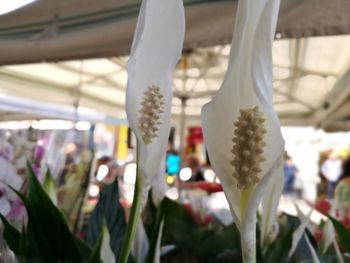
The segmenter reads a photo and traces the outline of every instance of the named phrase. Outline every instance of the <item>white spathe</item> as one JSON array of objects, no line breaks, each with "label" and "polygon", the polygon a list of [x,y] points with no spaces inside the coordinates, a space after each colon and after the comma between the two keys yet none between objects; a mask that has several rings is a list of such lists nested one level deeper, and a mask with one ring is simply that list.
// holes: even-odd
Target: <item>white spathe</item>
[{"label": "white spathe", "polygon": [[165,196],[165,194],[168,189],[168,185],[166,181],[166,176],[165,171],[166,165],[166,161],[165,155],[162,159],[158,172],[152,181],[152,200],[157,207],[158,207]]},{"label": "white spathe", "polygon": [[[213,168],[220,179],[234,219],[241,233],[242,239],[243,258],[245,262],[255,262],[255,234],[256,212],[270,180],[276,180],[276,176],[283,176],[277,168],[280,163],[284,147],[284,142],[281,134],[279,120],[273,108],[272,99],[273,88],[272,77],[272,57],[271,50],[274,37],[280,0],[263,0],[259,1],[243,0],[239,2],[228,68],[222,85],[213,100],[204,106],[201,114],[201,118],[205,142]],[[263,138],[265,145],[263,155],[265,159],[260,165],[259,181],[253,186],[243,189],[237,186],[238,182],[233,174],[237,172],[231,163],[235,156],[231,151],[234,145],[233,141],[235,128],[234,124],[242,114],[240,110],[252,109],[257,106],[265,121],[264,126],[266,133]]]},{"label": "white spathe", "polygon": [[[136,136],[139,149],[139,153],[138,168],[142,175],[146,189],[149,186],[157,172],[167,147],[167,143],[170,127],[171,104],[172,98],[172,75],[175,67],[180,57],[183,44],[185,26],[184,21],[184,11],[183,2],[180,0],[161,1],[157,0],[143,0],[132,46],[130,58],[127,65],[128,79],[126,97],[126,111],[130,127]],[[158,114],[159,118],[155,124],[156,132],[157,136],[154,136],[150,142],[145,142],[140,125],[140,119],[142,115],[140,112],[145,96],[150,87],[158,87],[164,104]]]},{"label": "white spathe", "polygon": [[279,231],[277,222],[277,211],[281,194],[283,190],[284,184],[284,176],[280,176],[284,174],[284,163],[282,158],[280,163],[276,170],[277,177],[275,175],[274,179],[269,182],[265,191],[267,193],[263,197],[262,202],[261,225],[260,223],[261,235],[261,246],[266,245],[272,242],[277,236]]}]

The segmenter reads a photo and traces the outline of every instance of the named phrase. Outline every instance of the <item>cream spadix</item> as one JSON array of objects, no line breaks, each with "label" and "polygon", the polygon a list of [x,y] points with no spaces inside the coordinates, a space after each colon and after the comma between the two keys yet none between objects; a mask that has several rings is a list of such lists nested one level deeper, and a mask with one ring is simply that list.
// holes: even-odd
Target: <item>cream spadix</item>
[{"label": "cream spadix", "polygon": [[280,125],[272,104],[273,85],[272,80],[272,44],[274,36],[279,6],[279,0],[243,0],[239,1],[228,69],[221,87],[212,101],[205,105],[202,110],[201,118],[205,142],[212,166],[222,183],[234,220],[241,232],[243,257],[244,262],[256,262],[255,252],[256,240],[255,234],[256,212],[269,182],[279,176],[283,176],[277,168],[281,161],[284,145],[280,130]]}]

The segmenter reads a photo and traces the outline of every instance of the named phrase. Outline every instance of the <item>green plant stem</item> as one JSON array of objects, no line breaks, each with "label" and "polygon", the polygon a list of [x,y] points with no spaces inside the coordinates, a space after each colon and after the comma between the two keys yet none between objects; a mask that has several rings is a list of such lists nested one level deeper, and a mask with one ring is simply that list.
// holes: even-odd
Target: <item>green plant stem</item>
[{"label": "green plant stem", "polygon": [[[142,177],[143,176],[140,172],[138,163],[137,168],[136,181],[134,190],[134,194],[133,201],[130,213],[126,232],[118,263],[126,263],[128,260],[129,254],[131,250],[134,238],[135,238],[137,226],[141,211],[142,206],[142,202],[143,182],[144,181]],[[137,147],[137,162],[139,162],[139,150]]]}]

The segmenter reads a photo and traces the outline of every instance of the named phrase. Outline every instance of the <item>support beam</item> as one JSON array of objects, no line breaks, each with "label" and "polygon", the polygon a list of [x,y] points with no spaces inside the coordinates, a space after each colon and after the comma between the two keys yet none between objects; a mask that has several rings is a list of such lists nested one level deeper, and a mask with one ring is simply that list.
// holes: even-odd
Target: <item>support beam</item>
[{"label": "support beam", "polygon": [[336,121],[333,118],[333,114],[343,105],[349,109],[349,115],[350,113],[350,102],[348,99],[350,96],[350,67],[338,80],[335,84],[333,89],[329,93],[326,98],[320,106],[315,112],[315,113],[312,117],[313,124],[316,126],[323,127],[329,125],[332,121]]}]

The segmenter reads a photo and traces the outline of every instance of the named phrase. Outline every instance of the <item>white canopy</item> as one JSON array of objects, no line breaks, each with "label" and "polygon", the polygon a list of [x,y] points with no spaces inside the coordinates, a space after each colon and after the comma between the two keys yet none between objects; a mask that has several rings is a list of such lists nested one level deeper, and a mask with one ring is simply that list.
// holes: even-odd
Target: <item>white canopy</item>
[{"label": "white canopy", "polygon": [[[350,35],[339,36],[275,40],[273,48],[274,72],[274,104],[282,123],[286,125],[310,125],[319,126],[329,130],[350,130]],[[125,119],[124,101],[127,76],[125,69],[127,56],[105,58],[6,66],[0,67],[0,99],[3,111],[0,116],[3,120],[20,118],[24,115],[17,115],[12,112],[27,110],[27,118],[38,118],[44,115],[64,117],[71,119],[77,116],[73,114],[57,114],[57,106],[48,105],[42,103],[49,103],[70,106],[70,112],[75,107],[79,107],[81,112],[87,108],[103,113],[105,117],[98,116],[98,120],[107,119],[113,122]],[[182,58],[174,75],[173,121],[178,122],[183,109],[187,117],[187,124],[195,123],[199,124],[199,114],[202,105],[210,100],[220,86],[227,66],[229,51],[229,45],[218,45],[213,47],[199,48],[184,53]],[[41,105],[45,106],[43,111],[23,107],[23,103],[11,97],[13,103],[9,106],[9,96],[19,96],[35,101],[34,106],[38,109]],[[95,119],[80,113],[79,119]]]},{"label": "white canopy", "polygon": [[[140,4],[140,0],[36,0],[31,4],[8,14],[0,16],[0,66],[0,94],[1,120],[30,118],[55,117],[71,119],[83,119],[98,121],[118,122],[125,119],[124,101],[127,76],[125,70],[128,53]],[[311,125],[318,126],[331,130],[349,130],[350,122],[350,34],[350,0],[281,0],[281,5],[275,43],[273,48],[274,64],[274,99],[275,107],[283,124],[292,125]],[[199,123],[199,113],[202,105],[210,100],[220,86],[226,69],[229,48],[226,44],[231,41],[237,0],[184,0],[186,16],[186,33],[183,57],[174,76],[173,122],[177,121],[186,114],[188,123]]]},{"label": "white canopy", "polygon": [[[121,56],[128,54],[141,0],[37,0],[30,5],[5,15],[0,15],[0,65],[9,64],[31,63],[44,61],[60,61],[72,59]],[[281,4],[276,37],[281,38],[294,38],[343,34],[350,34],[350,0],[281,0]],[[199,47],[219,45],[230,43],[232,36],[235,10],[237,6],[237,0],[184,0],[186,16],[186,27],[185,50],[191,50]]]}]

